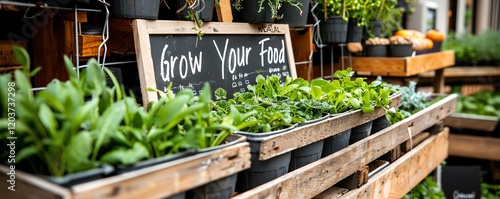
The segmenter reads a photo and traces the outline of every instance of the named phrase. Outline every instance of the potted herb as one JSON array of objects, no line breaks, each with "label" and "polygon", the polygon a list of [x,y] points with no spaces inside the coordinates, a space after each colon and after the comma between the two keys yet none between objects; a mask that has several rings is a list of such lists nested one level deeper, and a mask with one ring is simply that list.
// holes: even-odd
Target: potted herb
[{"label": "potted herb", "polygon": [[[271,23],[277,20],[282,19],[284,14],[289,14],[287,13],[280,14],[279,11],[283,6],[290,6],[298,11],[300,16],[302,13],[301,2],[296,0],[249,0],[235,0],[232,5],[238,13],[238,19],[245,22],[254,23]],[[292,12],[291,15],[293,15],[296,13]]]},{"label": "potted herb", "polygon": [[287,24],[291,27],[304,27],[307,23],[308,13],[309,15],[310,0],[296,0],[296,4],[288,4],[290,3],[283,4],[283,6],[278,10],[278,14],[283,17],[280,18],[282,19],[278,19],[274,22],[278,23],[282,23]]},{"label": "potted herb", "polygon": [[395,0],[368,0],[364,5],[363,10],[364,10],[362,27],[364,26],[366,33],[366,37],[370,38],[375,37],[381,37],[383,32],[385,36],[392,34],[393,29],[401,29],[401,23],[400,23],[402,15],[400,10],[396,6],[398,2]]},{"label": "potted herb", "polygon": [[315,0],[313,1],[319,3],[319,11],[318,15],[323,17],[323,21],[320,25],[320,29],[322,37],[322,42],[328,44],[345,43],[347,35],[347,13],[346,6],[347,0],[326,0],[328,1],[320,0]]},{"label": "potted herb", "polygon": [[[179,14],[179,19],[186,19],[194,21],[198,23],[210,21],[212,21],[213,13],[213,9],[215,4],[215,0],[198,0],[194,1],[190,0],[176,0],[177,6],[177,8],[176,13]],[[198,27],[202,26],[201,25],[200,23]]]}]

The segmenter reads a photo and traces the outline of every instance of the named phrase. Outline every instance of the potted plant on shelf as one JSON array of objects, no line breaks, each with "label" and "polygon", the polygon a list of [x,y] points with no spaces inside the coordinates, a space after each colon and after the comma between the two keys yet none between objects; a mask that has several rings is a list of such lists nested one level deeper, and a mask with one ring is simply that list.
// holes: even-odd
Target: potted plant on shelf
[{"label": "potted plant on shelf", "polygon": [[[303,10],[300,8],[303,6],[301,2],[296,0],[235,0],[232,5],[234,9],[238,12],[238,20],[251,23],[271,23],[277,20],[282,19],[284,14],[290,14],[288,13],[279,13],[279,10],[284,6],[290,6],[298,11],[298,15],[302,15]],[[289,13],[293,15],[296,13],[295,12]]]},{"label": "potted plant on shelf", "polygon": [[319,3],[319,11],[318,16],[323,16],[323,21],[320,25],[320,30],[322,37],[322,42],[326,44],[332,44],[345,43],[347,35],[347,19],[346,0],[315,0],[313,1]]},{"label": "potted plant on shelf", "polygon": [[145,19],[154,20],[158,19],[159,9],[161,0],[155,0],[146,2],[142,0],[111,0],[111,11],[113,15],[118,18],[139,19]]},{"label": "potted plant on shelf", "polygon": [[402,18],[401,10],[395,7],[399,3],[395,0],[368,0],[364,8],[364,21],[363,25],[365,29],[365,37],[371,38],[374,37],[381,37],[382,34],[387,36],[393,34],[391,33],[395,30],[401,29],[401,16]]},{"label": "potted plant on shelf", "polygon": [[374,38],[370,38],[365,41],[366,46],[365,47],[365,51],[367,56],[372,57],[386,57],[387,55],[388,48],[386,47],[390,44],[389,39],[385,38],[382,38],[376,37]]},{"label": "potted plant on shelf", "polygon": [[287,3],[282,6],[278,11],[278,15],[282,16],[281,18],[276,20],[276,23],[281,23],[288,24],[290,28],[291,27],[302,27],[306,25],[309,12],[310,2],[310,0],[296,0],[296,4],[291,4]]}]

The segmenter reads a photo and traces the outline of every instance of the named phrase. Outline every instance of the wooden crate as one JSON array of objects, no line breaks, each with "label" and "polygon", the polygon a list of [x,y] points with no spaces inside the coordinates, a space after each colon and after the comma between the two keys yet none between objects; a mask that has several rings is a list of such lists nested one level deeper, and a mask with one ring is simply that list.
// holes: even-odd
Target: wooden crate
[{"label": "wooden crate", "polygon": [[500,161],[500,138],[481,136],[468,135],[450,134],[450,140],[449,155],[454,156],[470,158],[487,160]]},{"label": "wooden crate", "polygon": [[483,131],[492,132],[494,131],[497,125],[500,120],[498,117],[486,116],[471,114],[458,113],[454,113],[444,119],[444,124],[449,127],[467,129]]},{"label": "wooden crate", "polygon": [[[410,135],[409,130],[411,130],[411,135],[414,136],[437,123],[446,117],[454,111],[457,97],[457,94],[452,94],[438,102],[415,114],[403,120],[349,146],[335,153],[295,170],[267,183],[233,197],[234,199],[251,198],[259,199],[262,198],[311,198],[321,193],[352,174],[363,167],[391,150],[402,143],[409,139]],[[425,141],[414,149],[421,147],[428,151],[421,157],[432,159],[433,165],[439,164],[447,155],[447,132],[443,138],[439,138],[440,142],[429,141],[433,147],[427,150],[424,146],[428,146]],[[417,166],[416,171],[420,172],[418,176],[426,175],[430,172],[431,164],[425,164],[419,161],[418,165],[426,166],[421,172]],[[408,171],[408,166],[403,166],[396,169]],[[420,182],[415,178],[413,186]],[[330,131],[336,128],[331,127]]]},{"label": "wooden crate", "polygon": [[[440,52],[418,55],[411,57],[392,58],[388,57],[352,57],[352,69],[360,75],[378,76],[403,77],[411,76],[430,71],[441,69],[455,65],[455,55],[454,51],[443,51]],[[349,64],[349,57],[344,57],[344,62]]]},{"label": "wooden crate", "polygon": [[[98,49],[101,44],[103,40],[101,35],[78,35],[78,41],[80,57],[97,57],[98,55]],[[104,48],[102,48],[101,51],[101,56],[104,55]]]},{"label": "wooden crate", "polygon": [[[385,110],[381,108],[376,108],[374,112],[369,114],[365,114],[360,110],[351,111],[335,117],[329,118],[318,123],[306,125],[295,128],[288,132],[274,135],[263,138],[260,144],[260,149],[259,160],[266,160],[316,142],[324,139],[367,122],[372,121],[384,115],[385,114]],[[396,107],[400,105],[401,101],[401,96],[399,95],[391,97],[392,101],[390,107]]]},{"label": "wooden crate", "polygon": [[[16,191],[13,192],[5,188],[0,189],[0,195],[6,198],[118,198],[161,198],[170,196],[203,185],[221,178],[235,174],[250,167],[250,150],[248,142],[244,142],[211,152],[204,153],[154,166],[98,180],[76,185],[70,188],[62,187],[44,180],[36,176],[32,175],[16,170]],[[9,176],[6,175],[8,168],[2,165],[0,168],[1,173],[0,178],[4,183]]]},{"label": "wooden crate", "polygon": [[420,182],[444,160],[448,157],[448,143],[449,129],[445,128],[443,131],[436,135],[433,135],[411,150],[411,153],[408,153],[396,161],[392,163],[386,168],[381,171],[370,178],[366,184],[357,189],[351,190],[335,187],[330,188],[316,197],[317,199],[326,198],[397,198],[401,198],[407,194],[410,190]]},{"label": "wooden crate", "polygon": [[[0,66],[18,66],[19,64],[15,59],[13,51],[13,43],[7,40],[0,40]],[[27,47],[27,45],[26,44],[18,43],[14,45],[18,45],[26,49]]]}]

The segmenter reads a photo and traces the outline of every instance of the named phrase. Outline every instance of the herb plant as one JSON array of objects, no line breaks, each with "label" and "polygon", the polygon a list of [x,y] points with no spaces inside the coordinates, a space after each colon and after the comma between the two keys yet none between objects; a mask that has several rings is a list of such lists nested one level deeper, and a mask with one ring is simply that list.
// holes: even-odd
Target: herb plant
[{"label": "herb plant", "polygon": [[486,91],[483,91],[467,96],[459,96],[457,103],[456,111],[460,113],[465,113],[483,115],[489,116],[500,117],[500,93]]},{"label": "herb plant", "polygon": [[411,192],[406,195],[405,195],[404,199],[418,198],[419,199],[441,199],[445,198],[444,192],[442,190],[437,184],[431,177],[426,177],[426,178],[412,189]]},{"label": "herb plant", "polygon": [[[266,5],[269,6],[271,13],[271,17],[273,20],[278,19],[282,19],[283,17],[284,16],[278,14],[278,10],[282,7],[283,4],[287,3],[296,8],[300,13],[301,16],[302,14],[301,3],[296,0],[258,0],[259,8],[257,12],[259,13],[263,11],[265,6],[264,4],[268,4]],[[243,0],[234,0],[232,4],[233,8],[235,8],[235,10],[240,11],[241,9],[245,9],[242,5],[242,1],[245,1]],[[249,1],[254,1],[252,0],[246,0]]]}]

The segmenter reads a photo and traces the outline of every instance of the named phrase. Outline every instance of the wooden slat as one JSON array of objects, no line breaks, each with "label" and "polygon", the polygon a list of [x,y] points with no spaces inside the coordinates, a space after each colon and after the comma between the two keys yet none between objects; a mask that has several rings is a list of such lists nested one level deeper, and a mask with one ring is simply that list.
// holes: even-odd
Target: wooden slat
[{"label": "wooden slat", "polygon": [[450,141],[449,152],[450,156],[455,156],[471,158],[491,160],[500,161],[500,138],[480,136],[462,135],[454,134],[450,134]]},{"label": "wooden slat", "polygon": [[232,22],[233,20],[232,9],[231,11],[232,6],[230,0],[220,0],[219,3],[219,5],[216,5],[216,9],[218,21],[221,22]]},{"label": "wooden slat", "polygon": [[445,89],[445,84],[444,69],[438,69],[435,71],[434,86],[434,93],[444,93]]},{"label": "wooden slat", "polygon": [[[451,77],[483,77],[496,76],[500,76],[500,67],[494,66],[489,67],[481,66],[472,67],[474,66],[470,67],[456,67],[446,68],[444,71],[444,75],[446,78]],[[426,78],[434,78],[435,74],[434,70],[429,72],[423,73],[419,75],[419,77]]]},{"label": "wooden slat", "polygon": [[489,116],[485,116],[470,114],[456,113],[451,114],[451,115],[444,119],[444,124],[449,127],[476,130],[492,132],[494,131],[500,119],[500,118],[496,117]]},{"label": "wooden slat", "polygon": [[[410,128],[413,135],[420,133],[448,115],[455,109],[457,95],[453,94],[417,113],[405,119],[347,147],[333,154],[291,172],[283,176],[234,197],[235,199],[250,198],[260,199],[263,198],[312,198],[353,173],[357,170],[371,162],[405,141],[409,139],[408,128]],[[447,146],[446,150],[445,154],[447,154]]]},{"label": "wooden slat", "polygon": [[[81,57],[97,57],[98,55],[98,48],[101,44],[103,40],[101,35],[78,35],[79,50],[80,56]],[[104,53],[104,47],[101,51],[101,57]]]},{"label": "wooden slat", "polygon": [[[250,168],[250,150],[248,141],[221,149],[204,153],[162,164],[149,167],[142,169],[73,186],[69,189],[50,183],[35,176],[16,171],[16,186],[20,191],[10,193],[5,187],[0,193],[6,192],[14,197],[8,198],[19,198],[17,194],[29,195],[25,198],[132,198],[159,198],[166,197],[189,190],[208,183],[234,174],[246,169]],[[0,165],[1,177],[2,181],[9,177],[5,174],[9,171],[4,167]],[[37,193],[37,195],[30,194]]]},{"label": "wooden slat", "polygon": [[359,188],[350,191],[340,197],[322,197],[325,198],[376,198],[400,199],[405,195],[415,186],[432,172],[441,162],[447,158],[448,154],[448,143],[449,129],[445,127],[445,130],[437,135],[434,135],[427,139],[420,145],[416,147],[409,153],[403,156],[395,162],[391,164],[368,180],[367,184]]},{"label": "wooden slat", "polygon": [[[445,68],[455,64],[454,51],[445,51],[441,52],[419,55],[413,57],[391,58],[360,57],[352,57],[352,67],[354,71],[358,71],[364,74],[369,74],[372,76],[382,76],[405,77],[415,75],[429,71]],[[349,63],[349,57],[344,57],[344,62]]]},{"label": "wooden slat", "polygon": [[[367,114],[362,113],[361,110],[356,110],[340,116],[331,118],[317,123],[302,126],[291,130],[291,131],[264,138],[260,144],[260,151],[259,160],[266,160],[271,158],[294,150],[301,147],[324,139],[331,136],[373,120],[385,114],[385,110],[381,108],[377,108],[373,113]],[[398,94],[393,100],[391,107],[395,107],[399,106],[401,98]]]}]

